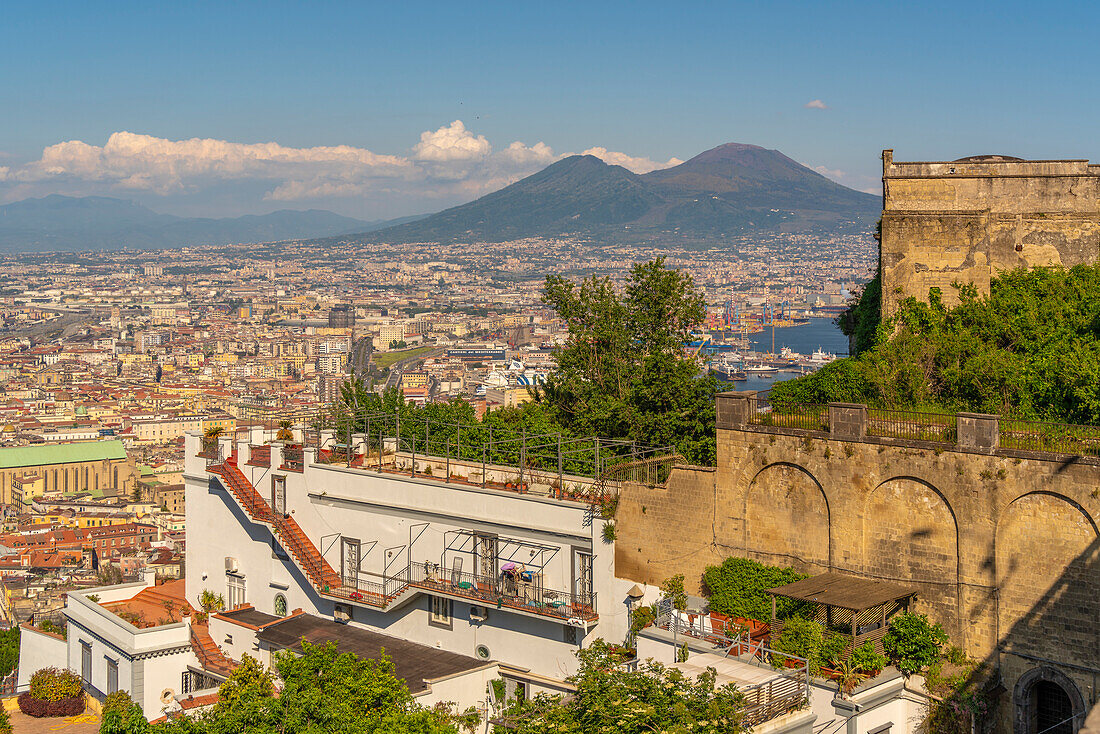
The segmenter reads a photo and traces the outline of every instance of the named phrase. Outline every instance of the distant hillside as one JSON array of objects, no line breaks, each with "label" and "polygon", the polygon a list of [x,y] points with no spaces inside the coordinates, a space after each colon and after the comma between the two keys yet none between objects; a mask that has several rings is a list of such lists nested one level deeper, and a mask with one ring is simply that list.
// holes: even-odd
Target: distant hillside
[{"label": "distant hillside", "polygon": [[675,167],[639,175],[591,156],[571,156],[500,190],[463,205],[412,222],[361,234],[363,239],[393,242],[477,240],[494,242],[530,237],[569,234],[603,235],[629,239],[646,239],[672,235],[701,238],[765,231],[821,231],[847,228],[866,230],[874,225],[882,205],[879,197],[849,189],[826,178],[778,152],[751,145],[731,143],[707,151]]},{"label": "distant hillside", "polygon": [[284,210],[264,215],[221,219],[180,217],[157,213],[132,201],[103,197],[71,197],[53,195],[38,199],[29,199],[0,207],[0,250],[12,252],[101,249],[125,247],[152,248],[167,246],[259,242],[322,237],[368,229],[379,224],[341,216],[325,210],[290,211]]}]

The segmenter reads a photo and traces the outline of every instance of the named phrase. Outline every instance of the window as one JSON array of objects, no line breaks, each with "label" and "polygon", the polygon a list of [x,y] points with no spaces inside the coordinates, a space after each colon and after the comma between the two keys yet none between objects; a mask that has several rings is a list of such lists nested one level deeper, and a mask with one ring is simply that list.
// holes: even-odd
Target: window
[{"label": "window", "polygon": [[81,640],[81,677],[85,683],[90,683],[92,674],[91,668],[92,664],[92,659],[91,644]]},{"label": "window", "polygon": [[227,573],[227,609],[232,609],[246,604],[246,589],[244,577],[236,574]]},{"label": "window", "polygon": [[443,628],[452,629],[452,600],[443,597],[429,596],[429,625]]},{"label": "window", "polygon": [[106,662],[106,693],[110,694],[118,691],[118,662],[107,657]]},{"label": "window", "polygon": [[282,594],[276,594],[273,606],[275,616],[284,617],[287,615],[287,606],[288,606],[286,597]]}]

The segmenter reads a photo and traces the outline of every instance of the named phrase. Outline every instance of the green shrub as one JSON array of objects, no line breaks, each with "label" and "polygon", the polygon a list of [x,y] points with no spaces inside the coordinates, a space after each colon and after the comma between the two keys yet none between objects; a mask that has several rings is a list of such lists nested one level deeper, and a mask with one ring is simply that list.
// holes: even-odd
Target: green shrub
[{"label": "green shrub", "polygon": [[628,632],[627,645],[633,645],[636,638],[637,634],[655,619],[655,614],[653,608],[649,606],[643,606],[633,610],[631,616],[630,627]]},{"label": "green shrub", "polygon": [[[707,567],[703,575],[704,590],[708,597],[711,610],[729,616],[769,621],[771,617],[771,597],[766,593],[767,589],[785,585],[808,577],[794,569],[771,566],[745,558],[731,557],[724,560],[721,565]],[[778,618],[783,619],[808,612],[809,607],[806,603],[780,597],[776,599]]]},{"label": "green shrub", "polygon": [[673,607],[677,610],[684,611],[687,607],[687,597],[684,584],[685,578],[683,574],[677,574],[665,580],[660,587],[666,598],[670,599]]},{"label": "green shrub", "polygon": [[947,642],[948,638],[940,625],[930,623],[925,615],[911,612],[905,612],[894,617],[890,622],[889,630],[883,640],[883,647],[891,663],[907,676],[922,670],[938,661],[941,646]]},{"label": "green shrub", "polygon": [[820,649],[824,641],[822,626],[816,622],[799,616],[793,616],[786,620],[779,636],[772,646],[778,651],[804,658],[812,659]]},{"label": "green shrub", "polygon": [[871,671],[880,670],[886,665],[887,661],[886,657],[878,652],[871,641],[868,641],[853,650],[849,658],[849,662],[857,669],[863,671]]},{"label": "green shrub", "polygon": [[52,668],[39,669],[31,677],[29,692],[32,698],[42,701],[57,701],[82,695],[82,685],[81,678],[71,671]]},{"label": "green shrub", "polygon": [[4,706],[0,705],[0,734],[12,734],[12,727],[8,712]]},{"label": "green shrub", "polygon": [[818,667],[824,666],[833,667],[844,659],[844,653],[848,646],[851,638],[847,636],[835,633],[826,636],[822,644],[819,648],[813,655],[813,662],[817,663]]},{"label": "green shrub", "polygon": [[115,711],[121,714],[128,714],[131,708],[136,705],[127,692],[121,690],[110,694],[106,697],[102,707],[102,712],[104,716],[110,711]]}]

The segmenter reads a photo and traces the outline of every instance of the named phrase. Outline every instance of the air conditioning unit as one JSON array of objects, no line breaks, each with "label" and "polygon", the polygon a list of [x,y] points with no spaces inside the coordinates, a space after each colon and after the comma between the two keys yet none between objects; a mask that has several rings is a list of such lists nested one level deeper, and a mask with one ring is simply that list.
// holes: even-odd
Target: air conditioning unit
[{"label": "air conditioning unit", "polygon": [[470,606],[470,620],[474,622],[485,622],[488,618],[488,609],[483,606]]},{"label": "air conditioning unit", "polygon": [[225,571],[228,573],[237,573],[239,569],[237,559],[232,557],[225,557]]}]

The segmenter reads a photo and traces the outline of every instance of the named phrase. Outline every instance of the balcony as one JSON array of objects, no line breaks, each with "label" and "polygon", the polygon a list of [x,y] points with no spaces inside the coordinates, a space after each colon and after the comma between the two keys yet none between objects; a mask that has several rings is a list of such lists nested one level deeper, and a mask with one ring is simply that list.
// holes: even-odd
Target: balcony
[{"label": "balcony", "polygon": [[594,622],[598,620],[595,592],[579,594],[545,588],[534,574],[528,582],[518,575],[512,576],[505,572],[494,577],[451,571],[431,563],[410,565],[403,573],[410,586],[443,596],[474,601],[488,607],[504,608],[565,621]]}]

